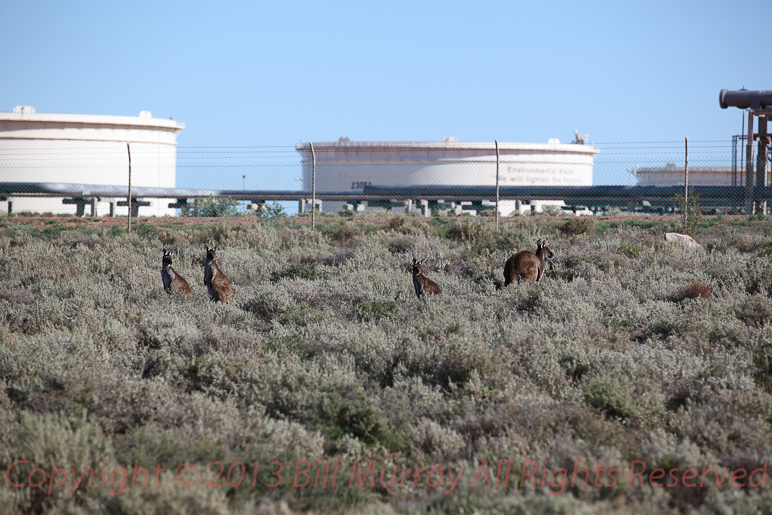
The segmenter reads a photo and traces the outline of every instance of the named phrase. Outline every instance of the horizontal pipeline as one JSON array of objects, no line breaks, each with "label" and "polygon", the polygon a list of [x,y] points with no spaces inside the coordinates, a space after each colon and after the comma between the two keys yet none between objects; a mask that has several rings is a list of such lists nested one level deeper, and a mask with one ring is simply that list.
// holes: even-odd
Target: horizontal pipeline
[{"label": "horizontal pipeline", "polygon": [[[152,187],[142,186],[132,186],[132,197],[170,198],[228,197],[240,200],[298,200],[312,197],[312,193],[308,191],[290,190],[226,190]],[[128,196],[128,187],[124,185],[110,185],[66,183],[20,182],[0,182],[0,195],[25,196],[50,196],[122,198]],[[346,191],[342,192],[317,192],[316,197],[322,200],[348,200],[361,199],[364,195],[359,191]]]},{"label": "horizontal pipeline", "polygon": [[[683,193],[683,186],[501,186],[499,196],[500,200],[561,200],[574,202],[581,201],[670,201],[677,195]],[[496,200],[496,186],[417,185],[413,186],[390,186],[366,185],[363,190],[341,191],[316,191],[316,198],[325,201],[357,201],[400,199],[464,201]],[[169,198],[228,197],[239,200],[288,201],[307,199],[313,197],[311,191],[289,190],[220,190],[132,186],[132,197]],[[23,196],[124,198],[128,195],[127,186],[67,183],[21,182],[0,182],[0,196]],[[746,198],[745,186],[694,186],[691,190],[703,200],[718,200],[737,201]],[[752,191],[752,200],[772,200],[772,187],[755,187]]]},{"label": "horizontal pipeline", "polygon": [[[605,186],[500,186],[499,198],[503,200],[571,200],[575,199],[649,201],[654,200],[669,200],[685,191],[683,186],[624,186],[609,185]],[[372,197],[456,200],[490,200],[496,198],[496,186],[459,186],[439,185],[385,186],[369,185],[364,187],[363,195]],[[694,186],[689,189],[704,199],[743,199],[745,194],[745,186]],[[755,187],[753,191],[753,198],[763,200],[772,199],[772,187]]]}]

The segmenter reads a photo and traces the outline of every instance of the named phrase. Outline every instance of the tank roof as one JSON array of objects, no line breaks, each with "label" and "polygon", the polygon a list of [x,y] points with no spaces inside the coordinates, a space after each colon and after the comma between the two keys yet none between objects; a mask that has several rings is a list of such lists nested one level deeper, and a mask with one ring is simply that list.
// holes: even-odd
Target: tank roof
[{"label": "tank roof", "polygon": [[185,128],[185,123],[172,119],[152,118],[150,111],[141,111],[139,116],[123,116],[53,113],[37,113],[33,106],[16,106],[13,112],[0,112],[0,122],[41,122],[71,125],[112,125],[133,127],[170,129],[180,131]]},{"label": "tank roof", "polygon": [[[336,142],[312,142],[315,149],[333,148],[342,150],[349,148],[353,150],[388,150],[411,149],[442,150],[488,150],[495,151],[496,147],[495,142],[461,142],[453,137],[444,137],[442,141],[352,141],[346,137],[342,137]],[[498,142],[499,150],[530,150],[585,153],[590,154],[597,154],[601,151],[593,145],[571,144],[562,144],[556,139],[552,139],[546,143]],[[306,151],[310,149],[307,143],[303,142],[295,146],[298,151]]]}]

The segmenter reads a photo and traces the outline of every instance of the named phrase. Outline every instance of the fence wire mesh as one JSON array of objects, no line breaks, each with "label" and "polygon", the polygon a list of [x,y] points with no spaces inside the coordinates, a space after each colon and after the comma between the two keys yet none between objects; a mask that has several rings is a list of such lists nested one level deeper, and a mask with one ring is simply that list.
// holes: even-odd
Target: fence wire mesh
[{"label": "fence wire mesh", "polygon": [[494,142],[464,143],[453,140],[438,142],[353,142],[343,137],[338,142],[314,143],[315,154],[312,158],[308,142],[287,146],[195,147],[109,142],[53,142],[0,140],[0,198],[15,212],[118,216],[127,214],[129,174],[131,168],[132,204],[135,214],[146,216],[232,216],[293,214],[311,207],[311,198],[315,196],[317,209],[326,212],[387,210],[431,215],[438,212],[480,214],[496,212],[496,184],[499,188],[498,211],[503,215],[542,211],[592,213],[613,210],[664,213],[679,209],[674,197],[684,191],[687,181],[705,212],[737,213],[766,208],[770,195],[770,143],[751,140],[753,156],[749,167],[747,160],[748,138],[743,135],[724,141],[688,141],[675,141],[603,142],[591,144],[548,144],[500,143],[498,159]]}]

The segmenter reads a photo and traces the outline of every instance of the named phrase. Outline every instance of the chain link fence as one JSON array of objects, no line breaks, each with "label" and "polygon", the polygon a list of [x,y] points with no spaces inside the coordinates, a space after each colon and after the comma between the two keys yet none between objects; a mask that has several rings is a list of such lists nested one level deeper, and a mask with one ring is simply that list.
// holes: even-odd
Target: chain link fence
[{"label": "chain link fence", "polygon": [[344,137],[335,142],[301,143],[292,146],[180,147],[106,142],[56,143],[0,140],[0,201],[7,203],[8,212],[111,216],[128,215],[129,180],[134,214],[142,216],[279,216],[309,209],[313,203],[322,212],[389,210],[429,215],[441,212],[452,214],[490,214],[498,210],[503,217],[516,213],[570,211],[580,213],[619,211],[662,213],[679,210],[674,196],[685,193],[687,181],[704,212],[737,213],[767,209],[766,203],[771,200],[769,141],[754,141],[751,165],[747,161],[747,136],[741,135],[725,141],[677,141],[613,142],[564,144],[554,141],[543,144],[494,142],[464,143],[449,137],[440,142],[353,142]]}]

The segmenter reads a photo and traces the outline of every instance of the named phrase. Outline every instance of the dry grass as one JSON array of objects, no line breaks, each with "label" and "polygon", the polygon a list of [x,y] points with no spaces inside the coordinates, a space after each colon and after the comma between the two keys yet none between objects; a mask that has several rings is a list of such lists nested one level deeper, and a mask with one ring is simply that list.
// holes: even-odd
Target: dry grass
[{"label": "dry grass", "polygon": [[[772,451],[772,274],[768,222],[741,218],[703,219],[697,251],[665,243],[662,237],[678,220],[665,217],[596,218],[590,226],[557,217],[517,217],[496,230],[490,220],[388,216],[350,219],[321,217],[313,233],[303,219],[254,221],[142,219],[130,235],[109,221],[21,217],[0,219],[0,471],[0,513],[57,512],[184,513],[368,512],[375,513],[565,513],[770,512],[771,490],[708,480],[703,487],[656,488],[664,480],[648,474],[658,467],[678,477],[688,468],[757,469]],[[517,250],[531,249],[537,238],[547,238],[556,256],[540,284],[498,290],[505,260]],[[4,479],[10,465],[19,459],[8,478],[24,483],[35,468],[100,468],[93,486],[76,488],[70,476],[62,486],[10,487]],[[201,260],[204,244],[219,244],[218,263],[233,285],[234,303],[222,306],[207,300]],[[411,253],[427,258],[444,296],[418,301],[407,269]],[[191,282],[193,298],[166,295],[161,285],[161,248],[176,249],[175,268]],[[617,487],[599,488],[590,483],[561,484],[562,470],[616,468]],[[122,470],[131,471],[135,462],[151,472],[151,487],[121,487]],[[193,488],[180,487],[173,473],[183,462],[197,466],[202,478]],[[357,459],[365,468],[374,459],[377,477],[348,484]],[[632,463],[646,464],[645,487],[627,487]],[[321,486],[327,462],[340,465],[336,486]],[[396,486],[379,486],[381,467],[386,483],[397,472]],[[522,474],[532,464],[540,467],[535,479]],[[154,467],[160,465],[159,486],[153,486]],[[442,488],[432,486],[442,468]],[[274,485],[279,462],[283,483]]]}]

